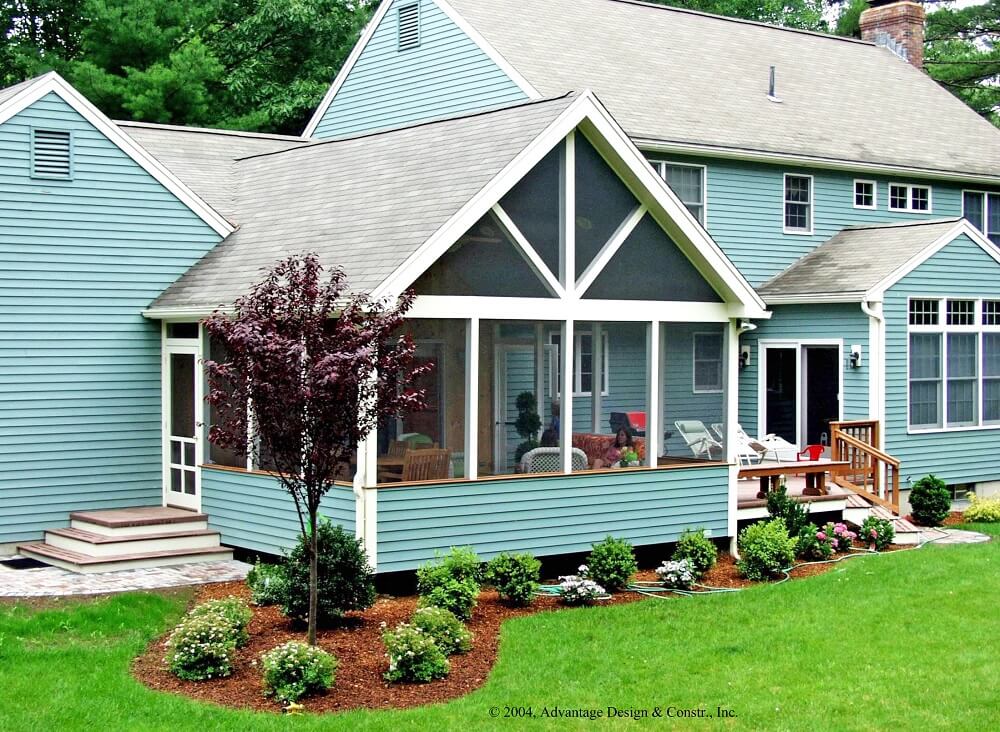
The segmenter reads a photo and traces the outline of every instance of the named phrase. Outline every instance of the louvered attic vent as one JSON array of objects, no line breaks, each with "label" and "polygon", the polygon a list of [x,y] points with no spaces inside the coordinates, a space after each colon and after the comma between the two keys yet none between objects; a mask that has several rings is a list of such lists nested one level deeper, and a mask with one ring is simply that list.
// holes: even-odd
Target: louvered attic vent
[{"label": "louvered attic vent", "polygon": [[32,177],[67,179],[72,178],[72,144],[71,133],[67,131],[33,129],[32,134]]},{"label": "louvered attic vent", "polygon": [[398,50],[403,51],[418,47],[420,43],[419,2],[413,2],[399,7],[397,12],[398,16]]}]

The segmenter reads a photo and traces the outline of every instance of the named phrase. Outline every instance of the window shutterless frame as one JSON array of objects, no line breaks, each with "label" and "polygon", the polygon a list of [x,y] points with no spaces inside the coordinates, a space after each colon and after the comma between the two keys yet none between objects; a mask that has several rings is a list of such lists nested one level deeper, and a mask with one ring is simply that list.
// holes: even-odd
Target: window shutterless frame
[{"label": "window shutterless frame", "polygon": [[[1000,192],[991,192],[975,190],[962,190],[962,216],[967,220],[978,230],[995,244],[1000,245]],[[968,205],[973,199],[978,201],[978,210],[974,215]]]},{"label": "window shutterless frame", "polygon": [[[933,209],[933,195],[932,186],[928,185],[912,184],[889,181],[888,186],[888,210],[892,211],[901,212],[927,214],[931,213]],[[925,197],[927,203],[926,208],[914,207],[914,201]],[[905,205],[898,205],[898,200],[904,197]]]},{"label": "window shutterless frame", "polygon": [[[857,209],[874,210],[878,209],[878,184],[876,180],[858,179],[853,180],[853,208]],[[871,202],[864,203],[869,197]]]},{"label": "window shutterless frame", "polygon": [[[724,355],[725,345],[723,332],[693,332],[692,341],[692,393],[698,394],[719,393],[724,392],[724,378],[725,368]],[[698,386],[698,363],[717,361],[718,367],[718,381],[712,385]],[[717,359],[705,358],[699,358],[698,342],[705,339],[718,340],[719,347]]]},{"label": "window shutterless frame", "polygon": [[692,212],[702,225],[707,228],[708,222],[708,191],[707,166],[702,164],[679,162],[664,159],[650,158],[649,162],[660,177],[669,184],[667,173],[667,167],[691,169],[700,171],[700,181],[701,201],[686,201],[678,191],[673,191],[690,212],[692,206],[698,206],[701,215],[696,215]]},{"label": "window shutterless frame", "polygon": [[[782,180],[782,197],[783,203],[781,212],[782,218],[783,233],[795,235],[813,235],[815,202],[814,185],[814,179],[812,175],[785,173]],[[807,201],[795,200],[789,200],[789,181],[793,179],[798,179],[807,182],[806,186]],[[806,206],[806,222],[804,227],[788,226],[789,206],[802,206]]]}]

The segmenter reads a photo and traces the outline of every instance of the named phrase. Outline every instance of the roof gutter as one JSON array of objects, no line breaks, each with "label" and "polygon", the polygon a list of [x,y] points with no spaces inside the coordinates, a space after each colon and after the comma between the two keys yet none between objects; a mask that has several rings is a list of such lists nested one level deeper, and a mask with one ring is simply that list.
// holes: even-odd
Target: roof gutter
[{"label": "roof gutter", "polygon": [[762,296],[768,306],[777,305],[800,304],[842,304],[847,303],[852,304],[864,301],[865,293],[841,293],[811,293],[784,295]]},{"label": "roof gutter", "polygon": [[901,174],[932,179],[992,185],[1000,185],[1000,175],[993,175],[932,169],[918,167],[836,159],[819,156],[812,156],[742,148],[728,148],[719,146],[677,141],[664,141],[653,138],[633,137],[635,144],[642,150],[652,152],[696,155],[786,165],[790,163],[827,169],[870,173]]}]

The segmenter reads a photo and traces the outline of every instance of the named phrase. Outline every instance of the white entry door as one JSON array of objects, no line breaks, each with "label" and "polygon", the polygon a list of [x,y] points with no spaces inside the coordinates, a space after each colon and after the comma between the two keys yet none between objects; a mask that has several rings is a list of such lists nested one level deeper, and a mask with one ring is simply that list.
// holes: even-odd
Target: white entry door
[{"label": "white entry door", "polygon": [[202,417],[203,392],[199,360],[200,356],[197,346],[183,346],[167,345],[164,352],[163,427],[164,454],[163,479],[164,504],[199,511],[200,507],[199,465],[202,461],[202,445],[198,438]]}]

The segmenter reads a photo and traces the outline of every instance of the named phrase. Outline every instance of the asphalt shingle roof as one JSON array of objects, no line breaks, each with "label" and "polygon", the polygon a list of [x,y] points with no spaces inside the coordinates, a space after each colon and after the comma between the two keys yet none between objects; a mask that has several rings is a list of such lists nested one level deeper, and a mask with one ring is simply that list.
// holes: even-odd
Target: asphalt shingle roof
[{"label": "asphalt shingle roof", "polygon": [[241,295],[276,261],[293,253],[316,252],[325,264],[343,266],[353,290],[368,292],[383,281],[565,110],[576,97],[566,96],[382,132],[314,144],[243,159],[236,163],[234,208],[240,228],[210,252],[152,303],[154,308],[212,308],[228,304]]},{"label": "asphalt shingle roof", "polygon": [[[715,148],[748,150],[1000,177],[1000,132],[915,67],[871,43],[623,0],[448,0],[464,18],[545,97],[575,89],[592,88],[633,139],[705,145]],[[776,93],[782,103],[768,101],[769,66],[776,66]]]},{"label": "asphalt shingle roof", "polygon": [[757,288],[763,300],[800,295],[841,295],[859,298],[953,228],[961,219],[952,218],[903,223],[867,225],[846,228],[797,261],[787,269]]}]

